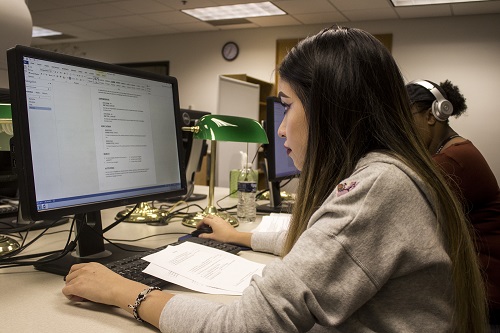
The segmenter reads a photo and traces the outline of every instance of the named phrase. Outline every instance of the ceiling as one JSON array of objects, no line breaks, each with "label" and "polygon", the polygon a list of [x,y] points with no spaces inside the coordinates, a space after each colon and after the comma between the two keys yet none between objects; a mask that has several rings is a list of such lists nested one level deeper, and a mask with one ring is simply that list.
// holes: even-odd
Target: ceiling
[{"label": "ceiling", "polygon": [[76,42],[192,32],[265,27],[301,25],[328,23],[339,23],[376,20],[386,20],[470,15],[500,13],[500,0],[492,0],[484,2],[471,2],[448,5],[438,5],[403,7],[394,8],[389,0],[277,0],[272,2],[289,15],[255,18],[250,18],[237,24],[215,26],[198,20],[181,12],[180,9],[257,2],[261,0],[134,0],[25,0],[31,13],[34,25],[62,32],[62,36],[39,38],[33,38],[32,45]]}]

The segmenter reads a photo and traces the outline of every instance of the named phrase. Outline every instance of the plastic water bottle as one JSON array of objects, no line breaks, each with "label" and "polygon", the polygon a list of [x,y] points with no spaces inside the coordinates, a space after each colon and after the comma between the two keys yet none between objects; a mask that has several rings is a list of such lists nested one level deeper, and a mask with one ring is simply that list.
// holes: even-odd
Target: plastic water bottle
[{"label": "plastic water bottle", "polygon": [[254,222],[256,218],[256,198],[257,178],[257,174],[252,168],[251,164],[249,163],[241,169],[238,178],[238,193],[237,216],[239,221],[243,223],[246,222]]}]

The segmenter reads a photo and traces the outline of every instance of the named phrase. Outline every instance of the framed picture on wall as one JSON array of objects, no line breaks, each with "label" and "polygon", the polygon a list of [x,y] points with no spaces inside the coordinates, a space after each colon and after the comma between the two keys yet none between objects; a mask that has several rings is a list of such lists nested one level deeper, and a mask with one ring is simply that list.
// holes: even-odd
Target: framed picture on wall
[{"label": "framed picture on wall", "polygon": [[169,61],[158,61],[156,62],[147,62],[125,63],[118,63],[118,65],[145,71],[163,75],[169,75]]}]

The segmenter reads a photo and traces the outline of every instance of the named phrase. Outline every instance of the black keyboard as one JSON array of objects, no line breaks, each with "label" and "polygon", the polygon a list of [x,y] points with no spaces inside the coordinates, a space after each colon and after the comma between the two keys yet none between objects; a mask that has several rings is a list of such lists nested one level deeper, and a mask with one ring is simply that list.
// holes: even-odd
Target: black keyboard
[{"label": "black keyboard", "polygon": [[5,216],[13,216],[17,214],[18,210],[18,206],[14,204],[6,203],[2,203],[4,202],[0,203],[0,217]]},{"label": "black keyboard", "polygon": [[182,243],[188,241],[225,251],[234,254],[236,254],[241,251],[241,247],[234,245],[220,242],[208,239],[195,237],[190,237],[170,244],[143,252],[139,254],[135,255],[106,264],[107,267],[113,271],[128,279],[143,283],[149,286],[153,286],[161,288],[167,285],[169,282],[142,272],[150,263],[142,259],[145,256],[155,253],[164,249],[169,245],[173,245],[174,246]]}]

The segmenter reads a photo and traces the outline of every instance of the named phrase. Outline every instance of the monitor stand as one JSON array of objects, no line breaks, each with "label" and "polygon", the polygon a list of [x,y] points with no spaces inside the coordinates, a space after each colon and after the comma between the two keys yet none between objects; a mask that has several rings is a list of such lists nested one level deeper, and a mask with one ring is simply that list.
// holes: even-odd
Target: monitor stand
[{"label": "monitor stand", "polygon": [[38,270],[64,276],[68,274],[72,265],[79,263],[85,263],[93,261],[105,264],[135,255],[150,249],[147,248],[134,246],[123,244],[115,244],[120,247],[108,243],[104,245],[101,216],[100,211],[75,215],[77,227],[76,237],[78,238],[76,251],[57,253],[41,259],[33,266]]},{"label": "monitor stand", "polygon": [[194,193],[189,196],[190,197],[180,196],[166,199],[165,202],[174,203],[178,201],[187,201],[187,202],[203,200],[207,198],[207,195],[203,194]]},{"label": "monitor stand", "polygon": [[268,214],[273,213],[291,213],[293,203],[287,201],[283,201],[281,197],[280,182],[269,182],[269,192],[270,204],[258,205],[257,208],[257,212]]},{"label": "monitor stand", "polygon": [[288,202],[284,201],[280,204],[281,205],[275,206],[268,204],[258,205],[256,209],[257,209],[257,212],[264,213],[264,214],[279,213],[283,213],[290,214],[292,210],[293,204]]}]

